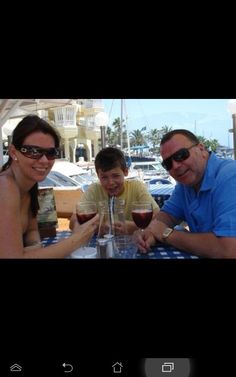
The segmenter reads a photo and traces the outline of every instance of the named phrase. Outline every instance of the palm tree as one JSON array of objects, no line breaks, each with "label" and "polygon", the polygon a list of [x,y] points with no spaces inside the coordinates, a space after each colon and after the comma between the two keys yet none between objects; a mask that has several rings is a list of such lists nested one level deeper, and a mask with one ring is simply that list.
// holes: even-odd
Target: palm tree
[{"label": "palm tree", "polygon": [[111,127],[108,126],[107,128],[106,135],[106,139],[107,143],[109,146],[113,146],[116,145],[116,135],[114,131],[112,131]]},{"label": "palm tree", "polygon": [[160,143],[161,137],[161,131],[157,129],[151,129],[148,135],[148,140],[152,145],[152,152],[156,153],[157,151],[158,153],[158,147]]},{"label": "palm tree", "polygon": [[130,142],[131,146],[142,145],[147,145],[146,138],[145,134],[142,133],[142,131],[146,130],[146,127],[144,127],[140,130],[135,130],[130,133],[131,134],[131,138]]},{"label": "palm tree", "polygon": [[164,127],[163,125],[160,131],[161,137],[162,137],[167,133],[171,131],[172,131],[172,127],[170,127],[166,125]]},{"label": "palm tree", "polygon": [[[121,126],[121,122],[120,117],[116,118],[115,118],[112,124],[113,125],[115,129],[114,134],[114,139],[116,140],[116,144],[118,144],[123,148],[127,147],[127,139],[126,130],[126,126],[123,122],[122,128]],[[121,132],[122,130],[122,134],[121,136]],[[121,144],[122,142],[122,146]]]}]

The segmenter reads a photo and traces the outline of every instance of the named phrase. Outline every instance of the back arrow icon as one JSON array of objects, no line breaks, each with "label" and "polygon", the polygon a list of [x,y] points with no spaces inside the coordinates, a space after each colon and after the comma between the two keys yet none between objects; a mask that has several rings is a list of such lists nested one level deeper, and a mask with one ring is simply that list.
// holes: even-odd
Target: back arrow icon
[{"label": "back arrow icon", "polygon": [[68,370],[64,370],[64,373],[69,373],[73,371],[73,366],[70,364],[63,363],[62,366]]}]

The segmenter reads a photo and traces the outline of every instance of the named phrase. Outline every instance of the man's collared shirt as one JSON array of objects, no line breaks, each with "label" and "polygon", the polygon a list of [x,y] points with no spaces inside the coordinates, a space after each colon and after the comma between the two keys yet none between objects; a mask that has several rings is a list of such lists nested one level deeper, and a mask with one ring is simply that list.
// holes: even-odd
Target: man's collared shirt
[{"label": "man's collared shirt", "polygon": [[200,190],[197,192],[191,187],[178,183],[170,199],[166,201],[161,210],[166,212],[178,219],[186,221],[191,232],[214,232],[215,236],[236,237],[236,161],[227,159],[220,159],[212,152],[209,157]]}]

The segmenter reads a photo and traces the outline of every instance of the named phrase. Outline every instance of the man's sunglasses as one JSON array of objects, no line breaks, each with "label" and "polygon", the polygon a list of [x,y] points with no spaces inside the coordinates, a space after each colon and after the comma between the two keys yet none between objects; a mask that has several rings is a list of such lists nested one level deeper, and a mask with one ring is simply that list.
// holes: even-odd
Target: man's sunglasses
[{"label": "man's sunglasses", "polygon": [[189,158],[190,154],[189,150],[195,146],[199,144],[197,143],[194,144],[187,148],[182,148],[166,159],[162,161],[162,166],[168,171],[172,169],[172,160],[176,161],[177,162],[181,162]]},{"label": "man's sunglasses", "polygon": [[46,156],[48,160],[52,160],[56,158],[59,158],[60,154],[60,150],[57,148],[42,148],[37,146],[29,145],[22,145],[21,147],[15,148],[18,150],[26,157],[33,159],[39,159],[44,155]]}]

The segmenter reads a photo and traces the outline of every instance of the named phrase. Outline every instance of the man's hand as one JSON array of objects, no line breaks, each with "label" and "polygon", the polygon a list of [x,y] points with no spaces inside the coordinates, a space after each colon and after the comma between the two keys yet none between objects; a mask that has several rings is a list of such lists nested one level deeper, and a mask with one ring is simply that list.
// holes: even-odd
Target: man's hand
[{"label": "man's hand", "polygon": [[150,249],[151,246],[155,244],[155,238],[153,234],[150,230],[147,229],[143,231],[140,230],[136,230],[133,234],[133,239],[137,246],[140,251],[140,252],[147,253]]}]

